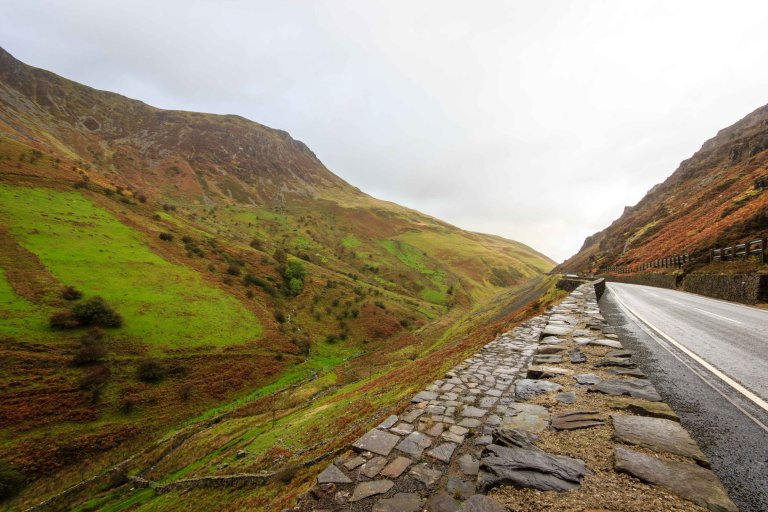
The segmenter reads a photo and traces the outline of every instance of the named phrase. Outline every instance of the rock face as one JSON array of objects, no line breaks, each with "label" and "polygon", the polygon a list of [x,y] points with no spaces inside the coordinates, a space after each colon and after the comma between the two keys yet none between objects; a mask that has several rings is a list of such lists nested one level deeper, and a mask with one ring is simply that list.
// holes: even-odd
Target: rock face
[{"label": "rock face", "polygon": [[650,382],[642,379],[629,378],[627,379],[615,379],[603,380],[589,390],[617,396],[626,395],[650,401],[662,401],[661,397]]},{"label": "rock face", "polygon": [[582,478],[588,473],[584,462],[580,460],[562,456],[548,454],[540,450],[528,450],[520,448],[511,448],[495,445],[490,445],[484,450],[481,460],[480,472],[478,476],[478,489],[483,493],[494,487],[503,484],[508,484],[518,487],[525,487],[538,489],[546,491],[566,491],[573,490],[579,487]]},{"label": "rock face", "polygon": [[643,446],[656,451],[663,451],[692,458],[705,467],[709,467],[709,461],[688,433],[680,424],[670,420],[658,418],[635,416],[612,415],[614,430],[614,437],[621,442]]},{"label": "rock face", "polygon": [[615,467],[617,471],[626,473],[648,483],[664,487],[683,498],[691,501],[714,512],[738,512],[737,508],[728,496],[722,485],[712,472],[697,465],[663,460],[617,446],[615,450]]}]

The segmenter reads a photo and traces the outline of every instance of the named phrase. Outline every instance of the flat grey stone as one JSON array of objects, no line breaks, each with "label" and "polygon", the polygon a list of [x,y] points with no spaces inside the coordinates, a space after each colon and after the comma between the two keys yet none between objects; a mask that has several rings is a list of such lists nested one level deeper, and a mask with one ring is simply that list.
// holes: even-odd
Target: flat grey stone
[{"label": "flat grey stone", "polygon": [[463,444],[464,440],[465,440],[465,436],[459,435],[449,431],[448,431],[441,434],[441,439],[458,444]]},{"label": "flat grey stone", "polygon": [[486,492],[492,488],[504,484],[510,484],[517,487],[527,487],[547,491],[567,491],[577,489],[580,485],[581,480],[587,473],[585,463],[581,460],[568,457],[548,454],[540,450],[528,450],[520,448],[511,448],[495,445],[489,445],[484,451],[481,460],[480,472],[478,476],[478,487],[481,492]]},{"label": "flat grey stone", "polygon": [[338,467],[333,464],[331,464],[324,470],[318,475],[317,480],[319,484],[332,483],[350,483],[353,481],[343,473]]},{"label": "flat grey stone", "polygon": [[353,444],[353,447],[361,451],[368,451],[385,456],[389,454],[396,444],[400,441],[400,437],[391,433],[376,429],[372,429],[365,434]]},{"label": "flat grey stone", "polygon": [[395,415],[391,415],[383,421],[377,426],[377,428],[384,429],[388,429],[397,423],[399,417]]},{"label": "flat grey stone", "polygon": [[343,464],[346,469],[351,471],[352,470],[358,467],[366,462],[366,459],[360,456],[357,456],[348,461]]},{"label": "flat grey stone", "polygon": [[442,471],[431,468],[424,464],[420,464],[413,467],[409,472],[411,476],[423,484],[427,487],[431,487],[437,483],[443,475]]},{"label": "flat grey stone", "polygon": [[609,352],[605,354],[605,357],[610,358],[628,358],[632,357],[633,353],[633,352],[626,350],[615,350]]},{"label": "flat grey stone", "polygon": [[458,502],[445,492],[441,491],[430,500],[427,507],[427,512],[457,512],[461,506]]},{"label": "flat grey stone", "polygon": [[537,355],[533,357],[533,364],[536,365],[549,364],[553,364],[562,363],[563,359],[561,355],[549,354],[543,355]]},{"label": "flat grey stone", "polygon": [[537,365],[532,365],[527,368],[526,378],[531,379],[542,379],[556,377],[564,375],[573,375],[573,371],[569,369],[549,366]]},{"label": "flat grey stone", "polygon": [[554,336],[547,336],[549,337],[544,337],[541,341],[542,346],[543,345],[557,345],[562,343],[566,341],[565,339]]},{"label": "flat grey stone", "polygon": [[506,508],[490,498],[483,495],[474,495],[464,502],[460,508],[460,512],[507,512]]},{"label": "flat grey stone", "polygon": [[614,430],[614,437],[621,442],[642,446],[657,451],[663,451],[691,458],[706,467],[710,467],[708,459],[688,433],[679,423],[667,419],[637,416],[612,415]]},{"label": "flat grey stone", "polygon": [[355,502],[374,495],[386,493],[388,491],[394,486],[394,482],[387,480],[374,480],[370,481],[359,483],[355,488],[349,502]]},{"label": "flat grey stone", "polygon": [[372,512],[420,512],[422,509],[423,500],[418,494],[412,493],[397,493],[392,498],[382,499],[373,506]]},{"label": "flat grey stone", "polygon": [[458,464],[460,469],[464,474],[472,476],[477,475],[479,468],[479,460],[476,459],[469,454],[462,454],[458,459]]},{"label": "flat grey stone", "polygon": [[391,462],[381,471],[381,475],[385,477],[392,478],[398,478],[412,463],[411,459],[406,457],[398,456]]},{"label": "flat grey stone", "polygon": [[568,352],[568,356],[571,363],[576,364],[581,364],[587,362],[587,357],[582,351],[577,348],[575,348]]},{"label": "flat grey stone", "polygon": [[555,398],[558,402],[566,404],[573,404],[576,400],[576,394],[573,390],[568,392],[562,392],[557,394]]},{"label": "flat grey stone", "polygon": [[420,416],[424,414],[424,410],[418,409],[414,409],[402,415],[401,420],[408,423],[414,423]]},{"label": "flat grey stone", "polygon": [[611,358],[605,358],[601,359],[594,363],[593,362],[593,367],[599,368],[600,367],[609,367],[632,368],[636,368],[637,365],[626,358],[620,358],[615,357]]},{"label": "flat grey stone", "polygon": [[626,473],[648,483],[666,488],[681,497],[712,511],[721,512],[738,512],[737,508],[731,500],[717,477],[710,471],[693,464],[664,460],[620,447],[615,447],[615,467],[617,471]]},{"label": "flat grey stone", "polygon": [[565,347],[561,347],[556,345],[542,345],[537,348],[537,354],[556,354],[561,352],[565,350]]},{"label": "flat grey stone", "polygon": [[380,457],[375,457],[363,464],[360,469],[360,474],[368,478],[373,478],[385,467],[387,463],[387,459],[384,457],[378,456]]},{"label": "flat grey stone", "polygon": [[438,422],[433,425],[426,431],[427,435],[434,437],[436,437],[440,435],[444,430],[444,425],[442,422]]},{"label": "flat grey stone", "polygon": [[603,418],[597,411],[570,411],[552,416],[552,427],[557,430],[572,430],[602,426],[606,423]]},{"label": "flat grey stone", "polygon": [[527,400],[539,394],[546,393],[553,391],[559,391],[563,388],[558,384],[542,380],[522,379],[515,382],[515,392],[517,397],[524,400]]},{"label": "flat grey stone", "polygon": [[599,383],[602,379],[596,375],[591,373],[584,374],[580,374],[573,376],[574,380],[576,380],[577,384],[581,386],[592,385]]},{"label": "flat grey stone", "polygon": [[453,453],[458,445],[454,443],[448,442],[444,442],[427,452],[427,455],[435,459],[445,463],[449,463]]},{"label": "flat grey stone", "polygon": [[629,369],[617,368],[608,368],[607,372],[614,375],[624,376],[628,376],[645,379],[647,378],[647,375],[640,370],[636,368]]},{"label": "flat grey stone", "polygon": [[394,426],[389,429],[392,433],[400,435],[406,435],[412,432],[414,428],[412,424],[403,422],[401,422]]},{"label": "flat grey stone", "polygon": [[438,393],[431,391],[426,391],[426,390],[418,393],[412,398],[412,402],[419,403],[417,402],[429,401],[437,399]]},{"label": "flat grey stone", "polygon": [[465,406],[461,412],[461,416],[466,417],[480,417],[484,416],[487,412],[487,410],[478,408],[473,406]]},{"label": "flat grey stone", "polygon": [[446,491],[452,495],[462,499],[468,498],[476,493],[475,484],[466,481],[459,477],[454,476],[448,478],[446,485]]},{"label": "flat grey stone", "polygon": [[507,416],[502,420],[501,429],[509,429],[520,430],[537,433],[543,431],[549,426],[550,418],[550,413],[545,407],[537,405],[521,403],[515,403],[510,406],[509,411],[514,416]]},{"label": "flat grey stone", "polygon": [[615,396],[626,395],[651,401],[662,401],[661,397],[650,382],[646,380],[631,378],[625,379],[611,379],[602,381],[588,390],[592,392],[599,392]]},{"label": "flat grey stone", "polygon": [[531,450],[535,450],[539,449],[532,443],[539,439],[537,435],[529,431],[507,428],[499,428],[494,431],[492,436],[493,444],[512,448],[516,447]]},{"label": "flat grey stone", "polygon": [[557,337],[570,335],[573,331],[572,327],[553,325],[547,325],[542,331],[540,335],[542,339],[552,335]]},{"label": "flat grey stone", "polygon": [[608,339],[596,339],[589,344],[593,345],[604,346],[617,349],[622,349],[623,345],[619,341]]}]

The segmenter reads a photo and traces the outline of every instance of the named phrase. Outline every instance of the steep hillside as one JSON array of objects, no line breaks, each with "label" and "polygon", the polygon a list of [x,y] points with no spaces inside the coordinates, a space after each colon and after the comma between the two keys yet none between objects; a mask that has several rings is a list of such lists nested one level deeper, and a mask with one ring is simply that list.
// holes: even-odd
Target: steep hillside
[{"label": "steep hillside", "polygon": [[[225,412],[251,417],[247,429],[263,428],[265,410],[288,409],[345,388],[352,395],[363,377],[395,369],[441,350],[458,339],[455,324],[499,300],[514,301],[511,291],[540,278],[554,263],[527,246],[495,236],[467,232],[415,211],[369,197],[331,173],[306,146],[280,131],[234,116],[164,111],[112,93],[98,91],[26,65],[0,49],[0,357],[4,358],[0,373],[0,478],[15,474],[22,492],[7,505],[12,509],[31,505],[143,449],[187,424],[198,425]],[[197,448],[166,475],[207,473],[212,457]],[[291,444],[291,452],[307,456],[311,434]],[[280,439],[258,444],[266,458],[280,450]],[[275,393],[298,390],[284,405],[276,405]],[[347,425],[340,423],[321,426],[330,436]],[[398,398],[394,394],[377,397],[377,407]],[[374,414],[363,406],[358,414]],[[187,459],[195,465],[182,471]]]},{"label": "steep hillside", "polygon": [[702,257],[711,249],[768,235],[768,165],[768,106],[763,106],[733,125],[722,130],[689,159],[684,161],[666,181],[653,187],[637,205],[626,208],[623,214],[606,229],[587,238],[581,250],[557,269],[568,272],[596,272],[603,268],[613,266],[635,266],[658,259],[683,254]]}]

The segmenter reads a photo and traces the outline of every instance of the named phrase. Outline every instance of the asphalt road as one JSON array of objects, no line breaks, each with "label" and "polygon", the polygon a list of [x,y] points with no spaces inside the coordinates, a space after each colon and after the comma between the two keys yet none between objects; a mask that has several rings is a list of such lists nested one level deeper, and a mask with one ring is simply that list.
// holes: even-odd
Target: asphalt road
[{"label": "asphalt road", "polygon": [[615,327],[626,349],[635,351],[634,358],[642,370],[646,372],[664,399],[681,416],[681,421],[711,460],[713,468],[742,512],[768,512],[768,409],[768,311],[671,290],[635,285],[610,283],[600,303],[604,316]]}]

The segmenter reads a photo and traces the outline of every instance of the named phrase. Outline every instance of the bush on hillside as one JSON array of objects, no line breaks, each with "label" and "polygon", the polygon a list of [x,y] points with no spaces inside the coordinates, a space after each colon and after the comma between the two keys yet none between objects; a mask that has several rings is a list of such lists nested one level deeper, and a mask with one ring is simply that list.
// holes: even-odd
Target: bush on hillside
[{"label": "bush on hillside", "polygon": [[159,234],[159,239],[163,241],[169,241],[167,242],[173,241],[173,236],[171,233],[163,232]]},{"label": "bush on hillside", "polygon": [[90,399],[91,403],[97,403],[101,395],[101,393],[111,374],[109,368],[103,365],[99,365],[90,368],[80,380],[79,384],[79,388],[90,395]]},{"label": "bush on hillside", "polygon": [[24,475],[20,472],[11,467],[6,461],[0,461],[0,500],[4,500],[15,496],[20,492],[24,485],[25,479]]},{"label": "bush on hillside", "polygon": [[238,276],[240,275],[242,271],[242,266],[237,263],[231,263],[228,267],[226,272],[231,275],[234,276]]},{"label": "bush on hillside", "polygon": [[96,296],[80,304],[78,304],[72,308],[72,316],[77,319],[80,325],[86,326],[115,327],[121,327],[123,323],[122,317],[109,306],[103,298]]},{"label": "bush on hillside", "polygon": [[81,344],[78,351],[73,358],[73,364],[77,366],[83,366],[99,362],[106,355],[107,351],[103,342],[104,334],[102,330],[97,327],[92,327],[81,339]]},{"label": "bush on hillside", "polygon": [[82,298],[83,294],[73,286],[66,286],[62,289],[61,296],[62,298],[69,301],[77,300]]},{"label": "bush on hillside", "polygon": [[149,359],[141,362],[137,369],[137,378],[141,381],[147,383],[156,383],[162,380],[166,374],[166,369],[158,360]]},{"label": "bush on hillside", "polygon": [[49,324],[51,328],[56,329],[72,329],[80,327],[80,322],[73,316],[71,312],[67,311],[63,311],[52,314],[49,320]]}]

